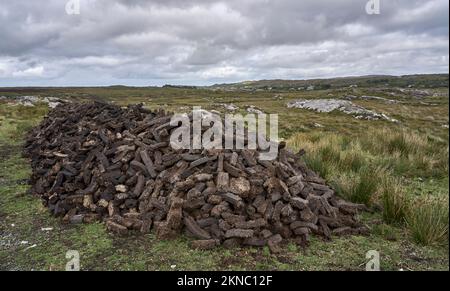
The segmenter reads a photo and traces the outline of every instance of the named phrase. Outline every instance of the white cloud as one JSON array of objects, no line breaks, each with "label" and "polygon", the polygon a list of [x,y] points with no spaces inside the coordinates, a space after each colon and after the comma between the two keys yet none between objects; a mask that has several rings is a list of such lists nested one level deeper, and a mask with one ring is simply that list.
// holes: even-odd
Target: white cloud
[{"label": "white cloud", "polygon": [[110,67],[114,67],[122,65],[133,60],[134,59],[130,57],[110,56],[87,56],[85,57],[68,59],[62,62],[64,64],[71,66],[93,66]]},{"label": "white cloud", "polygon": [[44,67],[42,66],[36,66],[38,67],[28,68],[26,69],[13,72],[12,75],[14,77],[40,77],[43,75],[44,71]]}]

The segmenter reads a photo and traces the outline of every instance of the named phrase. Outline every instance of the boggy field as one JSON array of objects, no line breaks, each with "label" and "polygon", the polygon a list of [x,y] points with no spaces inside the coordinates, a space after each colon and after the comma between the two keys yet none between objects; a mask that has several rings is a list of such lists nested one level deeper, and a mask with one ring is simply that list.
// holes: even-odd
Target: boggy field
[{"label": "boggy field", "polygon": [[[379,251],[381,270],[448,270],[448,135],[448,75],[429,77],[409,77],[403,82],[393,79],[374,78],[337,81],[315,81],[310,83],[280,82],[250,82],[201,88],[167,86],[163,88],[98,87],[94,88],[0,88],[0,270],[64,270],[67,262],[66,255],[67,250],[77,250],[80,254],[81,269],[90,270],[365,270],[366,253],[371,250]],[[361,213],[360,218],[370,230],[370,235],[335,237],[329,242],[313,235],[307,249],[292,243],[284,244],[280,253],[271,253],[268,248],[217,248],[205,251],[196,250],[190,247],[191,239],[183,236],[174,240],[157,240],[154,233],[117,236],[108,232],[102,223],[71,225],[51,216],[38,197],[30,195],[28,183],[31,173],[30,162],[21,155],[25,134],[40,122],[57,100],[44,98],[51,97],[80,102],[99,100],[121,105],[140,103],[151,109],[161,108],[174,112],[188,112],[195,106],[227,113],[265,112],[278,114],[280,136],[293,150],[305,149],[303,159],[309,167],[321,175],[340,197],[353,202],[366,204],[370,211]],[[324,109],[331,101],[343,105],[329,112]],[[286,106],[296,101],[308,106]]]}]

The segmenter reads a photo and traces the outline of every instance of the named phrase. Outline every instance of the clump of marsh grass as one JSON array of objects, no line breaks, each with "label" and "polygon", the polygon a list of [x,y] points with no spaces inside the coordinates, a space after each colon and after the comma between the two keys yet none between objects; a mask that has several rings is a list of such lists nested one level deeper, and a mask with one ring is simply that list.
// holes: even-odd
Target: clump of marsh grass
[{"label": "clump of marsh grass", "polygon": [[419,198],[412,202],[407,212],[406,219],[407,226],[413,240],[415,242],[422,245],[429,245],[441,243],[447,240],[448,243],[449,219],[449,202],[448,197],[435,197],[428,196]]},{"label": "clump of marsh grass", "polygon": [[409,201],[404,189],[398,179],[390,177],[386,177],[383,179],[380,197],[383,208],[382,215],[385,222],[389,224],[401,225],[404,224],[407,211],[408,211]]},{"label": "clump of marsh grass", "polygon": [[382,175],[382,170],[368,166],[364,166],[357,172],[351,172],[338,174],[337,172],[332,178],[331,176],[330,182],[336,190],[339,195],[355,203],[362,203],[368,206],[372,204],[374,197],[378,190],[378,186]]},{"label": "clump of marsh grass", "polygon": [[303,158],[306,165],[326,179],[334,188],[339,195],[353,202],[363,203],[369,206],[374,202],[380,203],[383,207],[382,215],[385,222],[392,225],[403,225],[408,229],[414,242],[425,245],[437,243],[448,237],[448,198],[437,198],[428,194],[413,200],[411,195],[407,194],[403,179],[418,178],[448,178],[448,167],[449,149],[448,142],[423,133],[419,133],[404,129],[379,129],[373,128],[357,136],[345,136],[334,133],[318,132],[307,133],[303,132],[294,135],[287,141],[290,147],[297,150],[305,148],[306,152]]}]

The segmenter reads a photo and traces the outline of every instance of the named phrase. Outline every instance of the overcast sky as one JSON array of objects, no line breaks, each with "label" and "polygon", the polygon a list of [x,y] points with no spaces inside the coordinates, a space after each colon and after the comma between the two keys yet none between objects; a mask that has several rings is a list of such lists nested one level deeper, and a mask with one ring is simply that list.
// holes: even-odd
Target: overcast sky
[{"label": "overcast sky", "polygon": [[135,0],[80,0],[80,14],[71,15],[66,13],[66,3],[70,0],[0,0],[0,86],[30,86],[101,85],[121,84],[141,86],[171,84],[207,85],[216,83],[263,79],[297,79],[378,74],[446,73],[449,69],[449,0],[380,0],[380,15],[366,14],[366,0],[231,0],[221,1],[157,0],[153,1]]}]

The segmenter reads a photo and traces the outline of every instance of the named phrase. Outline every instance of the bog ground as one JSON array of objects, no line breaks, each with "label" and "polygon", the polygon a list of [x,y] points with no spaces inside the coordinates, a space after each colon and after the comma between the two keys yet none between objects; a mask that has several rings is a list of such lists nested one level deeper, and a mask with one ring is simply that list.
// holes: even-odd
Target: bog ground
[{"label": "bog ground", "polygon": [[[406,83],[389,80],[378,81],[360,80],[359,87],[347,82],[314,83],[315,88],[303,89],[297,84],[267,84],[251,83],[209,88],[130,88],[124,87],[94,88],[23,89],[17,88],[0,89],[0,123],[0,270],[64,270],[67,260],[65,255],[68,250],[79,250],[82,270],[364,270],[366,261],[366,252],[370,250],[380,251],[382,270],[448,270],[448,74],[445,87],[441,77],[408,79]],[[245,113],[254,110],[279,114],[281,136],[294,149],[306,149],[305,162],[323,177],[343,198],[368,205],[372,212],[361,213],[361,219],[370,229],[370,236],[335,237],[330,243],[314,236],[308,248],[302,249],[292,243],[285,245],[280,254],[271,254],[267,248],[244,248],[226,249],[221,247],[207,251],[192,250],[188,237],[164,241],[157,240],[154,234],[118,237],[107,232],[103,224],[65,225],[57,218],[51,217],[38,198],[28,194],[28,181],[31,171],[29,163],[21,154],[25,133],[40,122],[49,109],[47,103],[25,104],[14,98],[19,96],[55,97],[77,101],[102,100],[121,105],[141,103],[152,109],[161,108],[175,112],[188,111],[195,105],[224,112]],[[348,100],[357,106],[390,117],[386,118],[361,118],[343,111],[319,112],[302,108],[288,108],[286,103],[299,99],[331,99]]]}]

